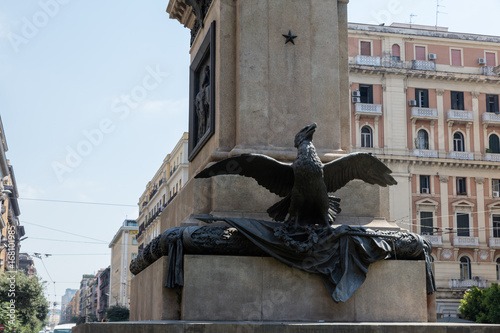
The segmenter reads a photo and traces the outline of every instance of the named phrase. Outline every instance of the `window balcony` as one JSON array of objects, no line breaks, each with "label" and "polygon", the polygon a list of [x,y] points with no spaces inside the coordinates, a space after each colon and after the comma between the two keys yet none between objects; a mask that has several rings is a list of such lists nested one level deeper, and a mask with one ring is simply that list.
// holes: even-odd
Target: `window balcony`
[{"label": "window balcony", "polygon": [[383,61],[383,65],[384,67],[399,68],[405,68],[405,63],[404,61],[396,60],[385,60]]},{"label": "window balcony", "polygon": [[436,245],[442,245],[442,236],[434,235],[421,235],[424,239],[428,240],[433,246]]},{"label": "window balcony", "polygon": [[500,114],[493,113],[489,112],[483,113],[482,120],[483,124],[486,124],[490,126],[500,126]]},{"label": "window balcony", "polygon": [[474,153],[470,152],[463,152],[453,151],[449,153],[449,158],[451,159],[470,160],[474,160]]},{"label": "window balcony", "polygon": [[496,153],[486,153],[484,157],[484,160],[489,161],[500,162],[500,154]]},{"label": "window balcony", "polygon": [[368,116],[374,117],[381,116],[382,114],[382,105],[378,104],[359,103],[355,103],[355,115]]},{"label": "window balcony", "polygon": [[491,237],[493,238],[489,238],[489,246],[492,248],[500,248],[500,238],[496,237]]},{"label": "window balcony", "polygon": [[370,56],[360,55],[356,55],[354,59],[355,64],[357,65],[376,66],[381,66],[381,59],[380,57]]},{"label": "window balcony", "polygon": [[478,237],[471,237],[459,236],[455,236],[453,239],[453,246],[461,247],[462,246],[470,246],[477,247],[479,246],[479,242]]},{"label": "window balcony", "polygon": [[436,66],[434,62],[430,61],[420,60],[412,60],[411,63],[411,69],[420,70],[436,71]]},{"label": "window balcony", "polygon": [[420,157],[433,158],[437,158],[438,156],[438,151],[436,150],[420,149],[417,149],[413,150],[413,156]]},{"label": "window balcony", "polygon": [[447,121],[462,122],[468,123],[473,121],[473,112],[471,111],[457,110],[450,109],[447,113]]},{"label": "window balcony", "polygon": [[469,289],[474,286],[479,287],[477,288],[483,289],[487,288],[487,280],[477,279],[467,279],[461,280],[463,279],[450,279],[449,284],[450,289]]},{"label": "window balcony", "polygon": [[438,118],[438,113],[437,109],[431,108],[416,107],[412,107],[411,112],[411,119],[432,120],[437,120]]},{"label": "window balcony", "polygon": [[490,66],[483,66],[481,69],[481,74],[483,75],[494,76],[498,75],[494,72],[494,68],[496,67]]}]

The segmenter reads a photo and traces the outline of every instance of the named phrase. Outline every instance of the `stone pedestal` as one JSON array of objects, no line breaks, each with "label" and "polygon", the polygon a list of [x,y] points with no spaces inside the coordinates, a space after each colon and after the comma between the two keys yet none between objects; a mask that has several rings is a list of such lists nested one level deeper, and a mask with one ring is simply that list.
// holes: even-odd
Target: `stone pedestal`
[{"label": "stone pedestal", "polygon": [[426,322],[435,318],[435,311],[428,313],[427,305],[433,302],[428,302],[425,283],[425,263],[421,261],[382,261],[371,265],[365,282],[346,303],[335,303],[328,294],[319,276],[288,267],[272,258],[261,257],[213,256],[188,255],[184,256],[184,285],[181,295],[165,287],[167,257],[162,258],[132,279],[132,298],[139,293],[149,301],[139,304],[131,304],[131,320],[157,320],[218,321],[296,321],[300,322],[313,321],[340,322]]}]

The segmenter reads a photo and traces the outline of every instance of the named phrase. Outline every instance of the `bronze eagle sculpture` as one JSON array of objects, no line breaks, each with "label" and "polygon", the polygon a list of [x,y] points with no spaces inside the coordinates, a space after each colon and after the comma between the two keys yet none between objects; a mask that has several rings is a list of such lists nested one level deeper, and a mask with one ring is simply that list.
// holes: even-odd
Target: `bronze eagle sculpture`
[{"label": "bronze eagle sculpture", "polygon": [[195,178],[207,178],[218,175],[226,175],[235,174],[253,178],[262,186],[271,192],[285,198],[268,208],[267,213],[276,221],[284,221],[289,225],[294,227],[312,225],[329,226],[334,222],[336,214],[340,212],[339,203],[340,199],[328,194],[336,191],[354,179],[359,179],[371,184],[376,184],[383,187],[398,184],[390,174],[392,171],[377,158],[368,153],[352,153],[325,164],[322,163],[312,142],[313,135],[318,125],[314,123],[299,131],[295,138],[295,146],[298,151],[296,160],[292,163],[283,163],[265,155],[255,154],[243,154],[222,160],[206,168],[196,175]]}]

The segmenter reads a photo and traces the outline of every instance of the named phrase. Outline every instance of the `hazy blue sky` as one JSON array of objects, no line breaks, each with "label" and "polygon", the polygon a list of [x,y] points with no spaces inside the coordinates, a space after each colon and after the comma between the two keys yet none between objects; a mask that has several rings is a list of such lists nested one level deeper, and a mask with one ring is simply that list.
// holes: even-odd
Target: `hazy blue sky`
[{"label": "hazy blue sky", "polygon": [[[168,1],[120,1],[42,0],[38,1],[3,1],[0,5],[0,109],[9,148],[7,155],[14,166],[20,194],[21,221],[29,238],[22,242],[22,252],[54,254],[43,260],[46,270],[39,259],[35,259],[39,274],[47,281],[55,280],[57,302],[66,288],[78,288],[82,274],[94,273],[110,264],[108,244],[125,218],[137,218],[137,201],[145,186],[187,127],[189,47],[189,31],[165,12]],[[436,1],[352,0],[349,6],[349,21],[374,24],[409,21],[413,12],[415,24],[435,25]],[[473,3],[463,0],[443,0],[438,25],[448,27],[453,31],[500,35],[500,27],[497,23],[500,10],[500,1],[478,0]],[[132,205],[128,206],[108,206],[30,201],[26,198],[83,201]],[[46,291],[54,301],[54,288],[51,284]]]}]

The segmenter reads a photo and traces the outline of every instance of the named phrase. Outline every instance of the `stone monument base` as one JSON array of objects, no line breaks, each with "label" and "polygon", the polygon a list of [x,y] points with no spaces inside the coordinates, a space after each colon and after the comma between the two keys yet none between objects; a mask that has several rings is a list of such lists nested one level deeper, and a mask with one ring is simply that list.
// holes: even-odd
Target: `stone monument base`
[{"label": "stone monument base", "polygon": [[498,332],[500,325],[444,323],[318,323],[310,322],[306,323],[288,322],[200,322],[178,321],[158,321],[156,322],[130,322],[108,323],[92,323],[79,325],[73,328],[73,333],[171,333],[192,332],[215,333],[305,333],[332,332],[367,333],[398,333],[402,332],[423,333],[453,333],[457,332],[466,333],[494,333]]},{"label": "stone monument base", "polygon": [[434,297],[426,294],[425,261],[381,261],[370,265],[365,282],[346,303],[335,303],[328,293],[320,277],[287,266],[272,258],[265,257],[218,256],[208,255],[184,255],[184,287],[177,290],[164,288],[167,275],[167,257],[162,257],[132,279],[130,317],[130,321],[161,320],[205,321],[248,321],[343,322],[427,322],[436,320]]}]

